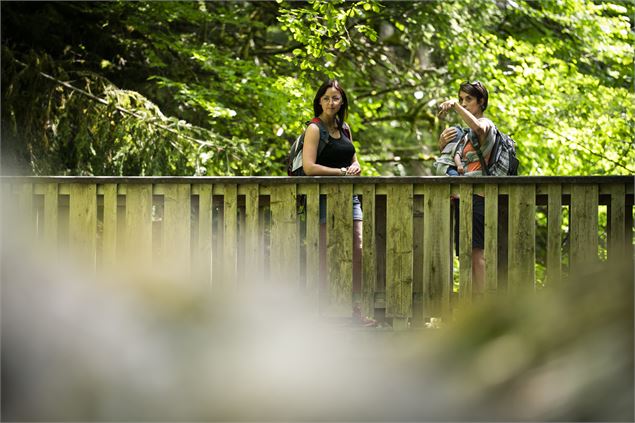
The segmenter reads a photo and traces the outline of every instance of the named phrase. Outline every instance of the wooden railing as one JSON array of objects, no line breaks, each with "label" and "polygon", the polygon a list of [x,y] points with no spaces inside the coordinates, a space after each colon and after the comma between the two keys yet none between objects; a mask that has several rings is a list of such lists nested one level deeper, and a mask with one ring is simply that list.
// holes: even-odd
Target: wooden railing
[{"label": "wooden railing", "polygon": [[[177,278],[209,286],[211,292],[269,285],[291,287],[305,294],[319,312],[328,315],[350,314],[352,301],[360,303],[366,315],[386,314],[396,328],[434,316],[447,316],[456,304],[471,301],[471,228],[472,192],[485,196],[485,232],[486,286],[488,294],[547,286],[574,279],[576,270],[601,260],[633,260],[633,177],[531,177],[493,178],[403,177],[342,178],[322,177],[2,177],[5,222],[17,209],[34,240],[54,251],[70,248],[97,271],[122,264],[153,268]],[[364,210],[362,289],[352,297],[352,194],[359,194]],[[327,197],[326,285],[321,284],[319,258],[319,195]],[[458,260],[453,259],[453,208],[451,194],[461,197]]]}]

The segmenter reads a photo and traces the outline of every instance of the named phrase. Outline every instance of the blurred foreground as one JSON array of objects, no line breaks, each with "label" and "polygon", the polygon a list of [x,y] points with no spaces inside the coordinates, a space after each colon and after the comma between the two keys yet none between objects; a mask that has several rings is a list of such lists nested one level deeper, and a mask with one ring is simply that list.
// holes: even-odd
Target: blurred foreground
[{"label": "blurred foreground", "polygon": [[566,286],[533,295],[499,296],[464,311],[443,328],[397,332],[379,329],[356,329],[320,319],[307,311],[298,294],[275,289],[243,290],[217,297],[187,281],[131,273],[87,275],[60,258],[49,260],[4,237],[2,255],[2,420],[126,421],[230,421],[247,420],[352,421],[460,421],[483,420],[633,421],[633,282],[630,268],[597,269]]}]

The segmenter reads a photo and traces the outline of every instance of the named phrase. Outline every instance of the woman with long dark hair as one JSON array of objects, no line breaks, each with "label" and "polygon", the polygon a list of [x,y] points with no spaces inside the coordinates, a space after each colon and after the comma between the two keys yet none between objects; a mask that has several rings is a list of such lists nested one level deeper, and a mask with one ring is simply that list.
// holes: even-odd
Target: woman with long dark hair
[{"label": "woman with long dark hair", "polygon": [[[304,173],[308,176],[358,176],[362,173],[353,143],[350,129],[345,121],[348,111],[349,102],[345,91],[336,79],[327,80],[317,91],[313,102],[314,116],[320,121],[309,124],[305,132],[302,156]],[[361,287],[362,222],[363,216],[360,202],[358,196],[353,195],[353,293],[360,293]],[[325,247],[326,237],[326,203],[320,198],[320,244]],[[353,308],[353,319],[359,323],[371,325],[375,324],[374,320],[362,317],[359,305],[355,304]],[[318,156],[318,148],[320,141],[320,125],[327,130],[328,140]],[[320,263],[323,270],[326,266],[326,259],[325,248],[320,248]]]}]

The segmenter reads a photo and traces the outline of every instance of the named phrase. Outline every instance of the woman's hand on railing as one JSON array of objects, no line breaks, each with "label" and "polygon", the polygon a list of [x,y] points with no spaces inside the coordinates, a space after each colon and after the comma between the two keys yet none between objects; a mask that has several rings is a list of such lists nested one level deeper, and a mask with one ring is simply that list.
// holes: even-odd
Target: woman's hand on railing
[{"label": "woman's hand on railing", "polygon": [[361,174],[361,170],[360,166],[358,162],[354,162],[347,168],[346,175],[347,176],[358,176]]}]

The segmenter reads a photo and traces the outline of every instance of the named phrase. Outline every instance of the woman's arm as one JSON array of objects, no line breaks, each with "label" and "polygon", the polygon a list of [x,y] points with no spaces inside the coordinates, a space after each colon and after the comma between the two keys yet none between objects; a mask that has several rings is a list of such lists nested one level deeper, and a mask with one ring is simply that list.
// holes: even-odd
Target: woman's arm
[{"label": "woman's arm", "polygon": [[308,176],[341,176],[345,174],[342,169],[329,167],[317,164],[316,162],[320,133],[319,128],[314,124],[310,124],[307,128],[305,133],[303,150],[302,153],[303,167],[304,173]]},{"label": "woman's arm", "polygon": [[454,99],[446,101],[440,105],[442,112],[446,112],[452,108],[459,114],[464,121],[476,135],[481,143],[484,141],[486,135],[490,129],[490,124],[486,121],[482,121],[478,119],[466,109],[460,105],[458,101]]},{"label": "woman's arm", "polygon": [[359,176],[361,173],[361,168],[358,161],[357,162],[356,154],[354,154],[351,165],[347,168],[347,170],[346,175],[353,176]]}]

